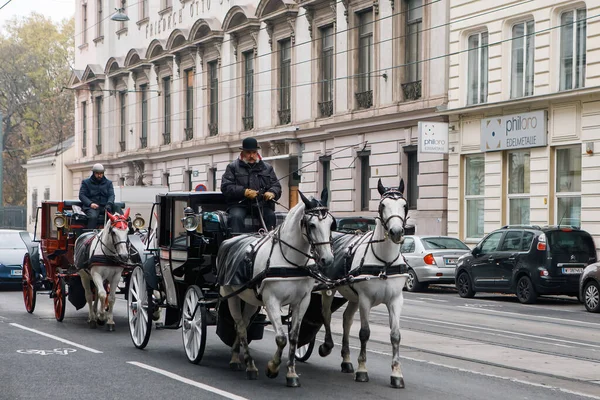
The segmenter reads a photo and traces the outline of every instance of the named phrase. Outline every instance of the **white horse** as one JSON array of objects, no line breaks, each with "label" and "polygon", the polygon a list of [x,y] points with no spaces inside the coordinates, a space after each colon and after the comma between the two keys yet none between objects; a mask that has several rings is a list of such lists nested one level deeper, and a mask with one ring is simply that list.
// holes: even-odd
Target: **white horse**
[{"label": "white horse", "polygon": [[[127,209],[123,215],[106,212],[109,219],[103,229],[98,233],[92,232],[81,235],[75,242],[75,264],[78,268],[78,273],[85,291],[85,295],[89,310],[88,321],[90,328],[106,324],[109,331],[114,331],[113,308],[115,301],[115,296],[120,278],[124,269],[123,265],[129,260],[128,218],[131,209]],[[93,291],[90,283],[93,282],[96,289],[96,298]],[[109,290],[108,297],[104,285],[107,280]],[[101,305],[98,310],[98,301]]]},{"label": "white horse", "polygon": [[[385,188],[379,179],[378,189],[381,196],[375,230],[361,236],[351,235],[334,235],[334,251],[335,259],[334,266],[325,273],[330,278],[338,279],[346,277],[349,273],[354,276],[354,282],[336,289],[349,301],[343,315],[342,364],[342,372],[351,373],[355,371],[350,358],[349,335],[356,309],[360,310],[361,327],[359,333],[361,346],[355,378],[356,382],[365,382],[369,380],[366,365],[367,358],[366,349],[370,334],[369,321],[370,309],[380,304],[386,304],[389,313],[390,337],[393,352],[392,363],[391,386],[395,388],[404,388],[404,381],[400,363],[399,347],[400,343],[400,317],[403,304],[403,288],[408,275],[401,272],[402,256],[400,252],[408,210],[407,202],[403,196],[404,184],[402,179],[398,188]],[[325,341],[319,348],[320,355],[324,357],[330,353],[334,345],[331,334],[331,306],[335,290],[322,291],[323,316],[326,333]]]},{"label": "white horse", "polygon": [[220,277],[236,265],[227,265],[232,254],[236,253],[246,254],[250,247],[254,248],[252,282],[259,281],[251,286],[221,284],[220,291],[221,296],[229,296],[228,305],[236,328],[237,338],[232,348],[231,369],[242,369],[239,352],[241,344],[244,351],[244,359],[248,379],[257,379],[258,371],[249,352],[247,337],[247,329],[250,319],[260,307],[264,306],[275,331],[277,349],[272,359],[268,363],[266,374],[269,378],[274,378],[278,375],[283,350],[288,340],[282,320],[282,307],[289,305],[292,311],[286,381],[287,386],[294,387],[301,386],[295,367],[295,355],[301,322],[309,304],[315,280],[307,272],[315,260],[320,268],[329,266],[333,261],[333,254],[331,246],[331,228],[335,221],[324,205],[327,200],[325,194],[320,202],[314,199],[309,200],[299,191],[302,201],[291,209],[282,225],[269,233],[265,238],[253,238],[245,234],[225,241],[218,251],[217,266]]}]

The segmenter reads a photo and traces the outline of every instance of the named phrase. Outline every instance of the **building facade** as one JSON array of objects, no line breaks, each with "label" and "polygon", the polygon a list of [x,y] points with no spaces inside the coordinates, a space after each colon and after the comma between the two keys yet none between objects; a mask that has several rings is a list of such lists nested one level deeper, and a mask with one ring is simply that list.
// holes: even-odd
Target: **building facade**
[{"label": "building facade", "polygon": [[501,4],[490,1],[454,1],[450,1],[450,51],[448,109],[443,113],[449,117],[450,137],[448,208],[448,233],[473,244],[492,230],[507,224],[558,224],[580,226],[594,236],[596,244],[600,246],[600,154],[600,46],[600,21],[597,17],[600,10],[600,1],[508,1]]},{"label": "building facade", "polygon": [[201,184],[210,190],[218,190],[226,165],[238,156],[242,138],[253,135],[262,144],[262,157],[273,165],[284,189],[281,204],[294,205],[298,189],[309,195],[318,195],[326,186],[330,192],[330,209],[338,215],[373,215],[378,205],[377,181],[380,177],[386,186],[398,186],[400,176],[405,179],[412,218],[419,233],[447,233],[448,155],[419,153],[417,125],[421,121],[448,121],[438,110],[447,103],[448,39],[449,1],[427,2],[420,0],[295,0],[159,0],[125,1],[126,22],[113,22],[109,17],[117,0],[78,0],[76,14],[76,55],[71,87],[75,92],[76,116],[75,158],[71,164],[74,195],[93,164],[100,161],[107,169],[107,176],[120,186],[167,186],[171,191],[193,190]]}]

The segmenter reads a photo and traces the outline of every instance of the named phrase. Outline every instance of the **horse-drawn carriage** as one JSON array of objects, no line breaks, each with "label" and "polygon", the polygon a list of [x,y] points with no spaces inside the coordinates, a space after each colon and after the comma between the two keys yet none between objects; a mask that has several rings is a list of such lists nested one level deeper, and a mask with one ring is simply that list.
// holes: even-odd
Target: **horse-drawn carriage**
[{"label": "horse-drawn carriage", "polygon": [[[27,312],[34,313],[38,291],[47,291],[54,302],[54,311],[56,320],[61,322],[64,318],[67,298],[78,309],[84,306],[86,301],[84,290],[75,262],[75,244],[78,238],[87,233],[87,217],[81,210],[81,202],[72,200],[63,201],[43,201],[36,213],[36,228],[33,241],[28,234],[21,236],[29,251],[24,255],[23,265],[22,284],[24,301]],[[101,215],[97,228],[103,230],[105,226],[105,216]],[[134,226],[139,227],[143,226],[143,219],[139,217],[132,222]],[[124,207],[125,203],[116,203],[117,206]]]}]

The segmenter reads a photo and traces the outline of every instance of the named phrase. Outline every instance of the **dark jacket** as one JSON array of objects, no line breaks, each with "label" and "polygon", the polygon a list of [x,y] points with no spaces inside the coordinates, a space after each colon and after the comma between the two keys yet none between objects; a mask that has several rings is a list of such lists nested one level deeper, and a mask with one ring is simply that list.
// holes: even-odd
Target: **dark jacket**
[{"label": "dark jacket", "polygon": [[[279,199],[281,195],[281,186],[277,179],[273,167],[261,160],[253,165],[251,165],[239,159],[237,159],[228,165],[221,181],[221,190],[224,194],[228,205],[244,204],[248,205],[252,203],[244,195],[246,189],[251,189],[266,192],[272,192],[275,196],[275,200]],[[274,203],[270,202],[269,203],[274,209]]]},{"label": "dark jacket", "polygon": [[79,198],[82,203],[84,210],[89,209],[91,204],[95,203],[104,208],[109,203],[114,203],[115,197],[113,183],[104,176],[98,180],[92,173],[92,176],[82,181],[79,193]]}]

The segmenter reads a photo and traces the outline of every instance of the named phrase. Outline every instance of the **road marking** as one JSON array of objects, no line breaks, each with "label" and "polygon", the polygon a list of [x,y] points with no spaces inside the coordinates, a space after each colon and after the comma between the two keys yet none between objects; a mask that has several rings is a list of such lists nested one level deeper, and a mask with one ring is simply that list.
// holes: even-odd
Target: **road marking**
[{"label": "road marking", "polygon": [[75,349],[63,348],[55,348],[57,349],[49,350],[43,350],[29,349],[17,350],[17,353],[23,354],[40,355],[44,356],[47,355],[67,355],[70,353],[76,352],[76,350]]},{"label": "road marking", "polygon": [[432,301],[439,302],[443,302],[447,303],[449,301],[447,300],[436,299],[430,298],[425,298],[419,297],[420,300]]},{"label": "road marking", "polygon": [[73,342],[53,335],[43,332],[14,323],[8,324],[17,328],[32,332],[37,334],[43,336],[62,342],[71,346],[75,347],[97,354],[101,354],[104,352],[82,345]]},{"label": "road marking", "polygon": [[[562,322],[570,322],[598,327],[600,327],[599,323],[588,322],[584,321],[572,320],[568,319],[551,317],[525,314],[511,312],[496,310],[487,309],[481,308],[477,308],[477,310],[495,313],[512,315],[516,315],[522,317],[530,317],[550,320]],[[471,310],[475,307],[462,306],[457,306],[457,308],[465,308]]]},{"label": "road marking", "polygon": [[133,361],[128,361],[127,363],[162,375],[167,377],[178,381],[198,388],[206,391],[211,392],[230,399],[235,400],[248,400],[248,399],[223,390],[182,377],[178,375],[162,369],[157,368],[141,363]]},{"label": "road marking", "polygon": [[420,300],[416,300],[412,299],[404,298],[404,301],[409,303],[413,302],[414,303],[424,303],[424,301]]}]

